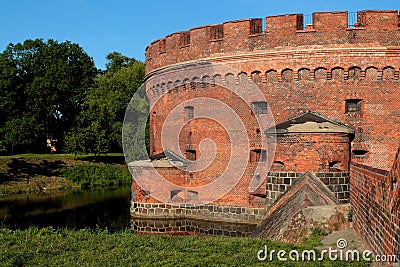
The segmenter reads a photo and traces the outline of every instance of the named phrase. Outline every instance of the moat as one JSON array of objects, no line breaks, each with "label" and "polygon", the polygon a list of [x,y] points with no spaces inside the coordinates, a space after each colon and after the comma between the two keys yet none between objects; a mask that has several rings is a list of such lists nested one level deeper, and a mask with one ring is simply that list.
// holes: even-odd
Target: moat
[{"label": "moat", "polygon": [[245,236],[249,236],[256,226],[255,224],[239,224],[219,222],[210,222],[198,220],[171,220],[131,219],[129,214],[130,202],[130,187],[125,187],[119,189],[95,191],[77,191],[62,193],[48,193],[21,195],[11,197],[0,200],[0,218],[1,224],[13,228],[26,228],[32,226],[74,229],[89,228],[106,228],[112,231],[130,228],[135,232],[143,234],[149,234],[200,235]]},{"label": "moat", "polygon": [[106,227],[111,230],[116,230],[125,228],[129,226],[129,216],[130,186],[113,190],[89,191],[75,191],[63,193],[52,193],[30,194],[10,197],[4,199],[0,199],[0,220],[2,224],[15,228],[26,228],[30,226],[44,227],[51,226],[57,228],[79,229],[84,228]]}]

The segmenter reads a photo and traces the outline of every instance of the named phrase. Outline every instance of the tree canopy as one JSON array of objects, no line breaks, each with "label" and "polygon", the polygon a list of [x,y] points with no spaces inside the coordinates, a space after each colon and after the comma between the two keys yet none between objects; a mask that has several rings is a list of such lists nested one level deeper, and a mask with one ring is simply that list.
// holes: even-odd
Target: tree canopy
[{"label": "tree canopy", "polygon": [[144,75],[144,63],[125,56],[117,52],[113,52],[107,55],[106,70],[102,72],[95,67],[93,59],[78,45],[68,41],[62,42],[51,40],[35,39],[16,44],[9,44],[0,55],[0,118],[0,149],[13,153],[22,152],[42,152],[46,150],[46,138],[58,139],[58,151],[62,150],[75,153],[84,152],[100,153],[110,151],[121,151],[121,137],[122,125],[126,107],[130,99],[142,82]]}]

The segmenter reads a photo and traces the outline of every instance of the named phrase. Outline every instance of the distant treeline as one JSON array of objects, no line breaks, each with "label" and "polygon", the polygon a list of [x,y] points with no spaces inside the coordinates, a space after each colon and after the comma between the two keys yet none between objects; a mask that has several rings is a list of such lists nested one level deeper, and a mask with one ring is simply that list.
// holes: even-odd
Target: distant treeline
[{"label": "distant treeline", "polygon": [[35,39],[16,44],[9,44],[0,56],[0,153],[39,153],[49,151],[47,145],[55,146],[57,152],[78,153],[92,153],[96,155],[106,152],[122,152],[121,135],[124,114],[131,97],[143,82],[145,71],[144,63],[116,52],[106,55],[107,62],[105,71],[96,68],[93,60],[79,45],[66,41],[61,43],[51,40]]}]

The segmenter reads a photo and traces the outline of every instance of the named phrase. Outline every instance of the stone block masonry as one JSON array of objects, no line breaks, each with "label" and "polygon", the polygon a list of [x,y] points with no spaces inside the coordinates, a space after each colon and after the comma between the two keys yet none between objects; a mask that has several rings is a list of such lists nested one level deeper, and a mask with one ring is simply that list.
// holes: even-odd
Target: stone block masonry
[{"label": "stone block masonry", "polygon": [[132,219],[132,230],[140,234],[162,234],[193,235],[202,234],[216,236],[241,237],[246,237],[251,236],[251,234],[254,230],[256,226],[255,224],[226,223],[218,221],[191,220],[187,219],[171,219],[165,220],[159,219],[145,219]]},{"label": "stone block masonry", "polygon": [[188,219],[212,221],[219,221],[240,223],[255,224],[261,221],[266,213],[265,208],[252,208],[241,206],[206,205],[201,206],[197,206],[186,204],[178,205],[174,205],[159,203],[150,203],[132,202],[130,212],[132,218],[142,218],[165,219]]},{"label": "stone block masonry", "polygon": [[[305,173],[285,172],[269,172],[267,180],[267,186],[266,203],[267,209],[273,205],[277,201],[281,195],[290,189],[296,180]],[[334,194],[338,200],[342,203],[348,203],[350,200],[350,193],[349,172],[337,172],[327,173],[321,172],[319,173],[314,173],[314,175],[322,181]]]}]

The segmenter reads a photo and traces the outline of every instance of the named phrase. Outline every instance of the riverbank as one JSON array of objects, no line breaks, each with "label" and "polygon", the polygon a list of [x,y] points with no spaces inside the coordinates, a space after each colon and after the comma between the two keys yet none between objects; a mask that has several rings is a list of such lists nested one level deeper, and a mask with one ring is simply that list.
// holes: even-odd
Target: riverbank
[{"label": "riverbank", "polygon": [[[122,154],[109,154],[95,158],[87,155],[78,157],[76,160],[73,155],[65,154],[20,154],[22,155],[0,156],[0,198],[11,195],[32,193],[66,191],[82,187],[86,188],[106,186],[119,186],[130,182],[128,171]],[[110,177],[109,181],[105,177]]]},{"label": "riverbank", "polygon": [[[288,244],[256,238],[232,238],[199,236],[138,235],[128,229],[112,233],[104,229],[90,230],[85,229],[79,230],[62,230],[51,228],[31,228],[24,230],[12,230],[5,228],[0,228],[0,262],[6,266],[109,266],[277,266],[282,264],[274,254],[273,261],[266,260],[262,261],[258,260],[257,255],[258,251],[268,246],[268,251],[274,251],[284,250],[288,252],[294,249],[300,251],[316,248],[319,242],[311,240],[303,245]],[[368,266],[368,264],[356,262],[350,263],[335,261],[318,262],[318,266]],[[315,262],[290,262],[290,266],[315,266]]]}]

